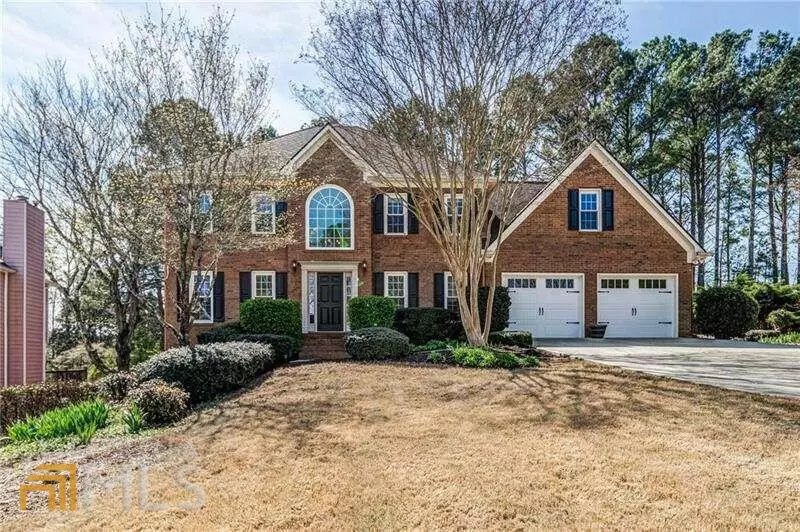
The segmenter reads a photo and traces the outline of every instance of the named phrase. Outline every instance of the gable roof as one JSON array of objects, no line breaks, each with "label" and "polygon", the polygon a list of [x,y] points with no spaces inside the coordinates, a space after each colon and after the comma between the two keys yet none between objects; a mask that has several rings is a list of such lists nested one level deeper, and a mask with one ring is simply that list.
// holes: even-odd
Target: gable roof
[{"label": "gable roof", "polygon": [[[501,245],[533,212],[541,204],[590,156],[594,157],[623,188],[640,203],[643,207],[687,253],[687,262],[694,263],[701,263],[708,259],[710,255],[699,244],[666,210],[599,142],[593,141],[566,169],[535,194],[511,222],[501,235],[499,241]],[[488,249],[487,260],[491,260],[498,245],[496,240]]]}]

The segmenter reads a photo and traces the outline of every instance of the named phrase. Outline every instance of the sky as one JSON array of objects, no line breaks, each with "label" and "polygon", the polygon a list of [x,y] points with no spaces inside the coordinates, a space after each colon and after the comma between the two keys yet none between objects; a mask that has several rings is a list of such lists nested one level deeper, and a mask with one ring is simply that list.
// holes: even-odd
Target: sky
[{"label": "sky", "polygon": [[[87,71],[92,52],[98,52],[103,45],[111,43],[122,31],[125,18],[136,18],[147,9],[147,3],[130,1],[84,2],[16,1],[0,0],[0,92],[21,75],[35,71],[36,65],[48,58],[64,59],[69,71],[79,74]],[[315,69],[297,61],[313,27],[320,24],[319,0],[180,2],[165,0],[160,3],[151,3],[150,8],[181,6],[193,20],[201,21],[218,4],[234,13],[231,38],[244,52],[269,61],[274,79],[271,122],[281,134],[298,128],[313,117],[292,95],[291,85],[316,85]],[[800,1],[655,1],[634,0],[623,2],[622,7],[627,17],[627,27],[622,36],[628,45],[636,46],[651,38],[668,34],[699,42],[707,41],[713,34],[724,29],[764,31],[784,30],[800,38]]]}]

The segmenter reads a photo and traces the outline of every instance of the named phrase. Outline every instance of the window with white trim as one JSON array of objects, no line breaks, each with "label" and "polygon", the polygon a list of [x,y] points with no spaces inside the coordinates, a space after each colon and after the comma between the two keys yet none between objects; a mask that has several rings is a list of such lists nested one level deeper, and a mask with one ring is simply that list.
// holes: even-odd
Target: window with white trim
[{"label": "window with white trim", "polygon": [[199,217],[203,226],[203,231],[210,234],[213,230],[213,215],[212,217],[213,200],[212,193],[208,191],[203,191],[198,196],[198,211]]},{"label": "window with white trim", "polygon": [[252,271],[252,298],[275,298],[275,271]]},{"label": "window with white trim", "polygon": [[[447,217],[451,217],[453,214],[453,198],[451,194],[446,194],[444,198],[445,208],[445,212]],[[455,194],[455,211],[457,216],[460,217],[463,215],[463,203],[464,201],[463,194]]]},{"label": "window with white trim", "polygon": [[639,279],[638,284],[640,289],[666,289],[667,282],[666,279]]},{"label": "window with white trim", "polygon": [[601,279],[601,288],[606,289],[629,289],[629,279]]},{"label": "window with white trim", "polygon": [[601,191],[598,189],[580,189],[579,194],[579,227],[581,231],[600,231],[599,223],[601,206]]},{"label": "window with white trim", "polygon": [[384,272],[384,296],[394,299],[398,307],[407,307],[408,303],[407,276],[407,272]]},{"label": "window with white trim", "polygon": [[191,289],[194,299],[194,323],[213,323],[213,274],[210,272],[196,271],[192,273],[190,290]]},{"label": "window with white trim", "polygon": [[349,195],[342,188],[332,185],[325,185],[314,192],[310,195],[307,204],[306,220],[307,230],[307,249],[353,249],[353,204]]},{"label": "window with white trim", "polygon": [[408,215],[406,201],[402,196],[398,195],[385,194],[384,198],[385,234],[407,234],[407,219]]},{"label": "window with white trim", "polygon": [[268,234],[275,233],[275,202],[270,196],[264,193],[254,193],[251,198],[251,232],[254,234]]},{"label": "window with white trim", "polygon": [[458,297],[453,276],[449,272],[445,272],[444,277],[444,297],[445,307],[449,309],[450,311],[455,312],[459,311]]}]

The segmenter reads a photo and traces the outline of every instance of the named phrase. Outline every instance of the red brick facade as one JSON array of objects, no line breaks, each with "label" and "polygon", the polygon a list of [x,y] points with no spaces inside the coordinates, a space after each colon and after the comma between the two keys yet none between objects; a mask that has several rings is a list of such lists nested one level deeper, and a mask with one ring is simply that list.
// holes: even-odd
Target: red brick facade
[{"label": "red brick facade", "polygon": [[[524,272],[581,273],[585,275],[585,324],[595,323],[596,317],[596,282],[598,273],[644,273],[677,274],[679,278],[679,330],[681,335],[688,335],[691,329],[692,265],[687,262],[687,253],[632,196],[593,158],[589,158],[502,243],[498,272]],[[250,251],[227,254],[218,261],[218,271],[225,273],[225,321],[238,319],[239,272],[260,270],[287,272],[287,294],[291,299],[301,300],[302,266],[293,268],[293,264],[314,261],[358,263],[358,295],[372,294],[372,273],[392,271],[419,272],[419,306],[433,306],[434,274],[446,270],[430,234],[420,227],[419,234],[399,235],[373,235],[371,198],[381,192],[369,184],[360,168],[329,139],[296,170],[300,176],[324,184],[335,184],[346,190],[354,201],[354,250],[307,250],[305,238],[305,213],[307,196],[287,199],[287,214],[298,224],[294,244],[276,251]],[[614,231],[589,233],[567,230],[566,196],[568,188],[612,188],[616,194]],[[173,297],[168,281],[166,301]],[[196,332],[211,325],[196,325]],[[166,312],[174,317],[174,310]]]}]

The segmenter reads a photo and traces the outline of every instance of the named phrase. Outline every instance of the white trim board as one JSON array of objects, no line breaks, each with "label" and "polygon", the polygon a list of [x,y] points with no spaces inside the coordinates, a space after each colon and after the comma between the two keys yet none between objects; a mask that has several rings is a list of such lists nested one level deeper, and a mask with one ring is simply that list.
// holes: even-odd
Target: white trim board
[{"label": "white trim board", "polygon": [[[687,263],[704,263],[710,256],[680,224],[663,208],[658,201],[641,186],[599,142],[593,141],[562,173],[541,190],[503,232],[499,240],[500,245],[580,166],[590,155],[594,157],[624,189],[640,203],[643,207],[667,232],[687,253]],[[491,262],[497,249],[498,243],[494,242],[487,250],[487,262]]]},{"label": "white trim board", "polygon": [[326,141],[331,140],[351,161],[365,173],[377,174],[374,168],[358,154],[334,127],[329,124],[325,126],[294,155],[281,169],[282,173],[291,172],[301,167]]}]

